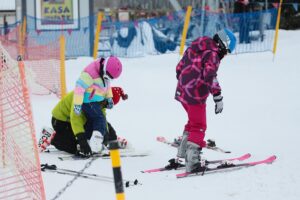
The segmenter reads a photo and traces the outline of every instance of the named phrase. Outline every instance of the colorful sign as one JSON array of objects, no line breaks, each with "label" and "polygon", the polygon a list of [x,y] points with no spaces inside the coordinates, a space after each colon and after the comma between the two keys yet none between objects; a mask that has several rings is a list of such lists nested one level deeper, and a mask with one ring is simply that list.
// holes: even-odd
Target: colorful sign
[{"label": "colorful sign", "polygon": [[36,9],[37,25],[37,29],[40,30],[48,30],[69,29],[74,29],[78,28],[78,0],[36,0]]}]

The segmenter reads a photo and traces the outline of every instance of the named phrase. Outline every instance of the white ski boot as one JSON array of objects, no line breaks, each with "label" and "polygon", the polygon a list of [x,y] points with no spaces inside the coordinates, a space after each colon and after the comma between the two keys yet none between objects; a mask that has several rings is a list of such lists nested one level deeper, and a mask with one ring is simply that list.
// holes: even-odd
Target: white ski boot
[{"label": "white ski boot", "polygon": [[99,131],[93,131],[92,136],[89,142],[89,144],[93,153],[100,153],[104,150],[103,139],[104,139],[102,135]]}]

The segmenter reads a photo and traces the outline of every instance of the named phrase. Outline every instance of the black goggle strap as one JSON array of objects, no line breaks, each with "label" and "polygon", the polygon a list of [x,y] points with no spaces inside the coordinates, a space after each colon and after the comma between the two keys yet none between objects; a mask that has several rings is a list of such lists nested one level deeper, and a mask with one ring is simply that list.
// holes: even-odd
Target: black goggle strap
[{"label": "black goggle strap", "polygon": [[219,44],[219,48],[222,49],[220,50],[224,52],[225,51],[229,53],[231,53],[230,49],[226,48],[226,46],[223,42],[218,35],[216,35],[216,39],[218,44]]},{"label": "black goggle strap", "polygon": [[110,80],[114,78],[112,77],[110,73],[109,75],[109,71],[108,73],[106,69],[107,67],[107,63],[109,58],[106,58],[104,62],[103,70],[104,74],[103,73],[103,78],[107,79],[111,79]]}]

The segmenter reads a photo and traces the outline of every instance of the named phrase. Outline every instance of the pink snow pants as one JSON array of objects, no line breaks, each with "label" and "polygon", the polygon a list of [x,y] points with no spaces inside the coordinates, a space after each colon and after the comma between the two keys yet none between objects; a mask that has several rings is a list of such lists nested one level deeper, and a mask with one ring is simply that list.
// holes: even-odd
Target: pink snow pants
[{"label": "pink snow pants", "polygon": [[206,120],[206,104],[204,104],[190,105],[181,103],[187,113],[188,117],[188,121],[184,129],[185,131],[189,132],[188,141],[192,142],[199,145],[202,148],[206,146],[206,142],[204,141],[205,133],[207,127]]}]

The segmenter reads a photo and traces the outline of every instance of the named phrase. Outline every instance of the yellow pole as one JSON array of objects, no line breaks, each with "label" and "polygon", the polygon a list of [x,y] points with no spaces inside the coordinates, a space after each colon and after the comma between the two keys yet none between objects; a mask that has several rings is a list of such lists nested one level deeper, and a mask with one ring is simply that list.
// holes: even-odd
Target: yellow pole
[{"label": "yellow pole", "polygon": [[24,15],[22,26],[22,33],[23,35],[22,36],[24,42],[26,35],[26,26],[27,26],[26,22],[26,18]]},{"label": "yellow pole", "polygon": [[282,1],[284,0],[280,0],[280,4],[279,5],[277,19],[276,23],[275,36],[274,40],[273,53],[275,55],[277,47],[278,34],[280,22],[281,12]]},{"label": "yellow pole", "polygon": [[103,13],[101,12],[99,12],[97,18],[97,22],[96,31],[94,39],[94,43],[93,58],[95,59],[97,58],[98,46],[100,34],[102,21],[103,17]]},{"label": "yellow pole", "polygon": [[60,40],[60,82],[61,98],[63,98],[66,94],[66,80],[65,76],[66,78],[65,71],[65,39],[64,35],[61,35]]},{"label": "yellow pole", "polygon": [[[36,134],[33,121],[33,117],[30,100],[30,95],[26,79],[25,66],[24,61],[23,63],[22,57],[20,54],[17,59],[20,75],[22,90],[23,97],[24,103],[24,109],[28,117],[28,119],[29,127],[32,138],[33,143],[35,147],[37,147],[36,139],[35,136]],[[46,200],[45,191],[42,178],[42,176],[40,170],[38,174],[40,184],[41,200]],[[36,158],[36,163],[35,163],[37,167],[40,167],[40,162],[39,155],[37,149],[38,148],[34,148],[33,150],[35,158]]]},{"label": "yellow pole", "polygon": [[24,47],[26,32],[26,17],[24,17],[24,18],[21,25],[18,28],[18,33],[19,31],[18,38],[18,47],[19,53],[18,53],[24,60]]},{"label": "yellow pole", "polygon": [[119,146],[117,141],[112,141],[109,143],[110,155],[110,156],[112,164],[114,179],[116,195],[116,200],[125,200],[125,198],[123,182],[121,168],[121,161],[120,157]]},{"label": "yellow pole", "polygon": [[21,38],[21,55],[23,58],[24,60],[25,58],[25,44],[26,32],[27,28],[26,30],[27,26],[26,28],[27,25],[26,20],[26,16],[24,16],[22,25],[22,29],[21,33],[22,31]]},{"label": "yellow pole", "polygon": [[191,10],[192,12],[192,8],[193,7],[189,6],[188,5],[187,10],[185,17],[184,27],[183,29],[181,42],[180,49],[180,56],[182,56],[184,51],[184,49],[186,38],[187,33],[190,20]]}]

